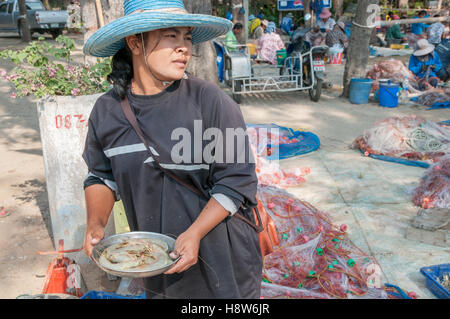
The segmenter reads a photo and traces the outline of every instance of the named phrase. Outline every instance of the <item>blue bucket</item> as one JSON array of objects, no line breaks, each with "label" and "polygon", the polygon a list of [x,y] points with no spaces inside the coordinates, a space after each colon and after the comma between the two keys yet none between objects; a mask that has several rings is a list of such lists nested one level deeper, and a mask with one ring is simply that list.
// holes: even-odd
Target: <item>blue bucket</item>
[{"label": "blue bucket", "polygon": [[350,102],[354,104],[367,104],[368,102],[372,86],[372,79],[366,78],[352,78],[350,82]]},{"label": "blue bucket", "polygon": [[379,104],[380,106],[393,108],[398,106],[399,92],[400,87],[398,84],[388,83],[386,84],[380,84],[379,95]]}]

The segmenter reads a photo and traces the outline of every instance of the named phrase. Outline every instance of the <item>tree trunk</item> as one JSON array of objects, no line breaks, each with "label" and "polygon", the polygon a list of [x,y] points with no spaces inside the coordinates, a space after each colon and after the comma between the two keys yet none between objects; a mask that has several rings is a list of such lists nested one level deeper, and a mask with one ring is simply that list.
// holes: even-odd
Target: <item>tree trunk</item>
[{"label": "tree trunk", "polygon": [[336,20],[343,15],[344,0],[333,0],[333,6],[335,13],[337,19]]},{"label": "tree trunk", "polygon": [[[90,36],[98,30],[99,26],[99,20],[97,15],[97,11],[95,1],[89,0],[80,0],[81,9],[81,13],[84,30],[84,43],[88,40]],[[104,22],[106,24],[122,16],[123,16],[123,0],[101,0]],[[85,56],[85,64],[92,65],[96,63],[96,58],[89,56]]]},{"label": "tree trunk", "polygon": [[30,42],[31,40],[31,33],[29,28],[29,24],[28,22],[26,5],[25,0],[19,0],[18,2],[20,15],[24,17],[25,18],[20,19],[20,23],[19,26],[21,34],[21,38],[23,42]]},{"label": "tree trunk", "polygon": [[366,73],[366,68],[370,53],[369,44],[373,28],[361,27],[362,26],[372,25],[374,23],[373,12],[368,12],[368,6],[372,4],[378,4],[379,0],[359,0],[358,3],[357,10],[353,26],[352,25],[350,41],[347,54],[347,61],[345,67],[343,82],[344,86],[343,96],[348,98],[349,96],[350,82],[351,78],[356,77],[356,78],[365,77]]},{"label": "tree trunk", "polygon": [[[214,45],[212,41],[211,41],[198,44],[193,47],[193,55],[189,63],[187,70],[189,73],[196,77],[218,84],[216,53]],[[199,0],[183,0],[187,11],[191,13],[206,14],[211,14],[212,10],[211,1]]]},{"label": "tree trunk", "polygon": [[[303,1],[304,11],[305,16],[307,13],[312,14],[311,9],[311,0],[305,0]],[[312,27],[313,25],[314,17],[311,18],[311,19],[305,22],[305,27]]]},{"label": "tree trunk", "polygon": [[49,3],[49,0],[43,0],[42,2],[46,10],[51,10],[51,7]]},{"label": "tree trunk", "polygon": [[399,0],[398,4],[398,8],[408,8],[408,0]]}]

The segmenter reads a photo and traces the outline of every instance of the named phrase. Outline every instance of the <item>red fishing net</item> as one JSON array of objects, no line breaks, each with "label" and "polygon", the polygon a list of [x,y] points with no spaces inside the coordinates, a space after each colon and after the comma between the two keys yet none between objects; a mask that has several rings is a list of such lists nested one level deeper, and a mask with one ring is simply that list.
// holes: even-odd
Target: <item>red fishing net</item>
[{"label": "red fishing net", "polygon": [[348,238],[345,224],[338,228],[333,225],[328,215],[305,202],[298,199],[281,189],[269,186],[258,186],[258,196],[269,216],[274,220],[276,226],[279,245],[275,247],[274,251],[264,257],[262,293],[262,298],[388,298],[386,291],[381,288],[381,269],[373,258],[367,255],[353,244]]},{"label": "red fishing net", "polygon": [[420,185],[415,190],[413,196],[413,202],[417,205],[425,209],[433,207],[438,208],[450,208],[450,155],[446,155],[428,169],[425,173],[420,182]]},{"label": "red fishing net", "polygon": [[419,93],[418,86],[419,88],[419,83],[417,78],[408,68],[402,61],[394,59],[390,59],[375,63],[369,71],[367,72],[366,77],[374,80],[373,87],[372,86],[373,91],[377,91],[379,88],[379,79],[389,79],[396,83],[403,83],[406,75],[410,84],[409,87],[409,92],[414,93]]}]

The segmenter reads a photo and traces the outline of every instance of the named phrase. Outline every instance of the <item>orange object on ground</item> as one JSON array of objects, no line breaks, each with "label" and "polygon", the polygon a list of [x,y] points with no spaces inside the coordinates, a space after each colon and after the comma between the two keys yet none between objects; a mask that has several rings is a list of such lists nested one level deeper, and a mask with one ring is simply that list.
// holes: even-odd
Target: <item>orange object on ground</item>
[{"label": "orange object on ground", "polygon": [[[259,212],[264,230],[258,235],[259,239],[262,256],[265,256],[273,252],[273,247],[279,245],[279,243],[275,224],[272,219],[267,213],[262,203],[258,200],[257,208]],[[256,220],[256,213],[255,218]]]},{"label": "orange object on ground", "polygon": [[64,253],[67,253],[80,251],[83,249],[79,249],[64,251],[64,240],[59,240],[58,252],[42,252],[38,251],[38,254],[43,255],[56,254],[59,256],[53,260],[47,269],[44,287],[41,294],[68,294],[80,297],[84,294],[81,289],[81,273],[75,274],[78,270],[76,268],[77,266],[74,261],[64,256]]}]

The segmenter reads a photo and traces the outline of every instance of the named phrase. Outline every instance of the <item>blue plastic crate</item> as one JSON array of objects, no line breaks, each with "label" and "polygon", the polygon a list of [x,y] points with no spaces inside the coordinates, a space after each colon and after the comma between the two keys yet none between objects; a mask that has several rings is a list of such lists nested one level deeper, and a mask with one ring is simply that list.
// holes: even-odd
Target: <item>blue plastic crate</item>
[{"label": "blue plastic crate", "polygon": [[450,274],[450,263],[432,266],[424,267],[419,270],[426,278],[426,284],[428,289],[437,297],[441,299],[450,299],[450,292],[441,285],[436,279],[437,278],[442,279],[443,274]]},{"label": "blue plastic crate", "polygon": [[79,298],[82,299],[145,299],[145,292],[139,295],[121,295],[113,293],[100,291],[89,291],[81,297]]}]

